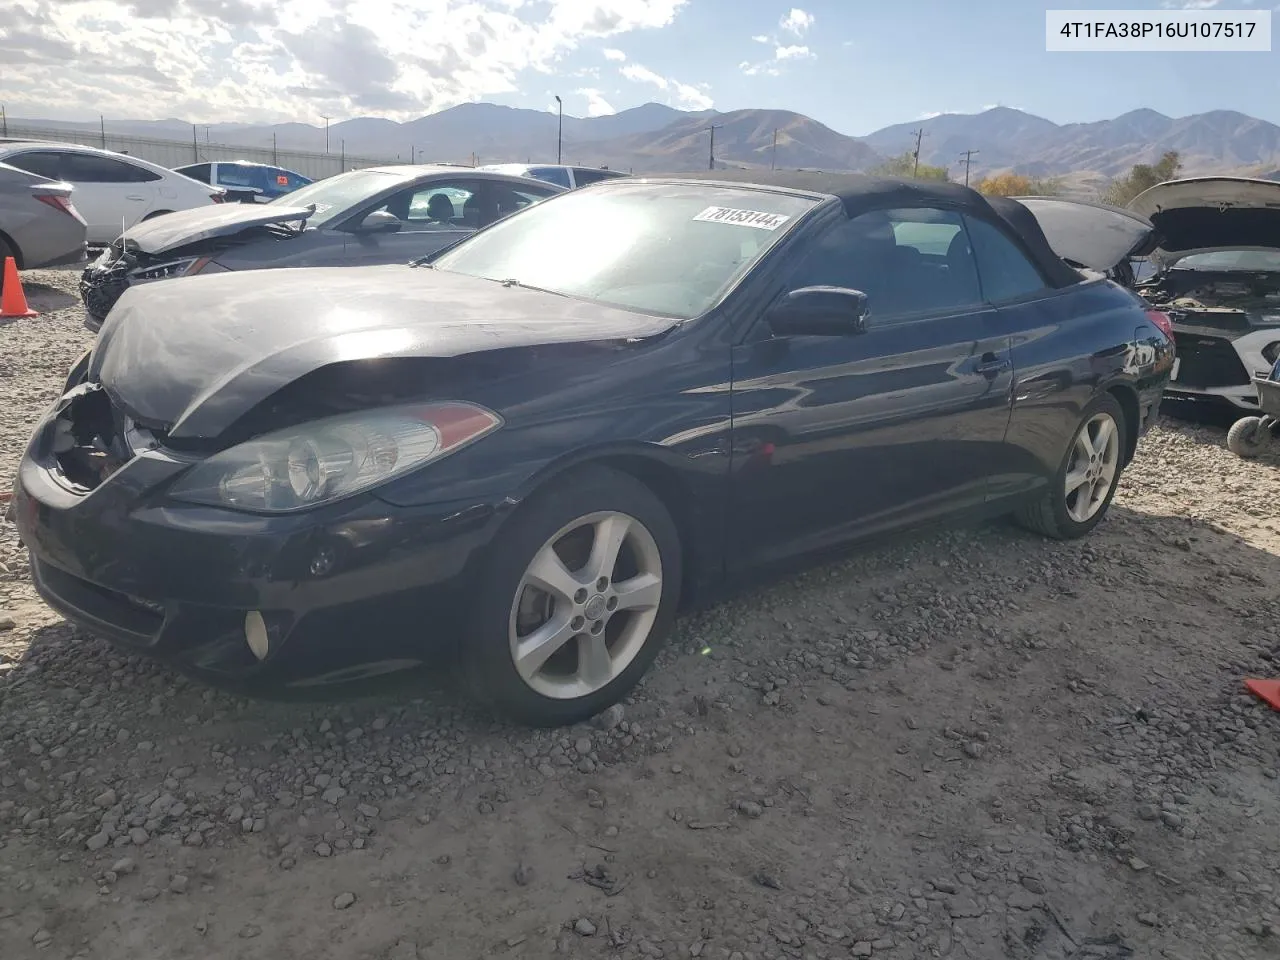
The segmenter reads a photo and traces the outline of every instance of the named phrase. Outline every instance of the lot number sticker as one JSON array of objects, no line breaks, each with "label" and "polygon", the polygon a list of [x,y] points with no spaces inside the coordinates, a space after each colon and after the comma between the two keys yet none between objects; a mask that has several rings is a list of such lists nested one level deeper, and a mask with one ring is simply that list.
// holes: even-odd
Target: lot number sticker
[{"label": "lot number sticker", "polygon": [[692,220],[697,221],[728,223],[772,231],[777,229],[789,220],[790,216],[749,210],[711,206],[698,213]]}]

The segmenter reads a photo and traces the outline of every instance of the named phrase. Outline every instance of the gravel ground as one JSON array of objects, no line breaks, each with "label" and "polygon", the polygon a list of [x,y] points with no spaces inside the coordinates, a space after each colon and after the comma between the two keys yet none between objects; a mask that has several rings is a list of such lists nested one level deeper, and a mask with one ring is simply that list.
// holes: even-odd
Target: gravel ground
[{"label": "gravel ground", "polygon": [[[537,733],[501,726],[434,691],[327,704],[263,704],[212,692],[73,630],[36,600],[13,528],[0,525],[0,957],[225,958],[707,957],[722,960],[781,958],[1275,958],[1280,952],[1280,717],[1242,693],[1241,677],[1280,675],[1280,463],[1239,461],[1225,451],[1222,431],[1164,421],[1145,442],[1106,523],[1083,543],[1049,543],[1003,525],[936,534],[854,556],[681,622],[676,637],[636,696],[589,726]],[[10,477],[34,420],[89,337],[72,297],[74,273],[31,272],[25,282],[41,317],[0,326],[0,477]]]}]

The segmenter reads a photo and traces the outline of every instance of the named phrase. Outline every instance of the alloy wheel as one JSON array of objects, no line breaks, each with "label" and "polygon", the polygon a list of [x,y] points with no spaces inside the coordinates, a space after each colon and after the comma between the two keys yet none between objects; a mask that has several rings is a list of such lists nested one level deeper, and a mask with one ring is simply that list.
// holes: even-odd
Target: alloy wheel
[{"label": "alloy wheel", "polygon": [[1065,497],[1067,513],[1076,523],[1083,523],[1093,518],[1105,503],[1119,467],[1120,451],[1120,431],[1114,418],[1108,412],[1100,412],[1088,420],[1077,433],[1065,479]]},{"label": "alloy wheel", "polygon": [[533,555],[516,591],[509,617],[509,650],[519,676],[535,692],[556,700],[585,697],[607,686],[627,668],[644,646],[652,630],[663,594],[663,569],[660,551],[652,534],[638,519],[619,512],[604,511],[588,514],[562,527]]}]

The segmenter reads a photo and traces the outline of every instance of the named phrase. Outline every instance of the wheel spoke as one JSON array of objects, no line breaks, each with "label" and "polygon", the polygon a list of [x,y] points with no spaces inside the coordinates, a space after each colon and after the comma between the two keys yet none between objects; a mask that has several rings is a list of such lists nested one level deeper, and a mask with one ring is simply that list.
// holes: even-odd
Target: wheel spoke
[{"label": "wheel spoke", "polygon": [[597,635],[581,634],[578,643],[578,675],[583,682],[593,689],[598,689],[608,683],[613,677],[613,661],[606,642],[604,632]]},{"label": "wheel spoke", "polygon": [[662,582],[660,577],[651,573],[642,573],[614,586],[618,601],[617,609],[638,611],[654,609],[659,605],[662,595]]},{"label": "wheel spoke", "polygon": [[1115,424],[1110,418],[1104,418],[1099,422],[1096,436],[1093,441],[1093,445],[1095,452],[1104,457],[1109,453],[1112,439],[1115,433]]},{"label": "wheel spoke", "polygon": [[594,525],[594,538],[590,556],[584,569],[584,573],[589,575],[592,581],[603,576],[612,580],[619,553],[631,526],[631,521],[626,517],[619,514],[611,514]]},{"label": "wheel spoke", "polygon": [[1065,491],[1068,496],[1077,490],[1087,482],[1088,478],[1088,472],[1084,469],[1078,469],[1067,475],[1065,483]]},{"label": "wheel spoke", "polygon": [[546,592],[556,599],[571,603],[575,593],[582,585],[565,566],[551,545],[546,545],[535,556],[527,571],[526,578],[528,583]]},{"label": "wheel spoke", "polygon": [[1077,437],[1076,444],[1078,456],[1087,462],[1093,456],[1094,450],[1087,426],[1080,431]]},{"label": "wheel spoke", "polygon": [[516,666],[519,673],[527,679],[536,675],[550,657],[563,647],[575,636],[576,632],[571,626],[568,617],[552,619],[524,638],[518,639],[515,656]]}]

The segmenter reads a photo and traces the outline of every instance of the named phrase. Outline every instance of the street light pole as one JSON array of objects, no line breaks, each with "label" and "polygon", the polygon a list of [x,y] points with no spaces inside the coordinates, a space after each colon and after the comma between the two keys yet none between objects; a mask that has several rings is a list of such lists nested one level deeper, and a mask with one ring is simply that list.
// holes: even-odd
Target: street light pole
[{"label": "street light pole", "polygon": [[563,103],[562,98],[558,95],[554,95],[558,106],[558,123],[557,146],[557,165],[562,164],[562,142],[563,120]]}]

